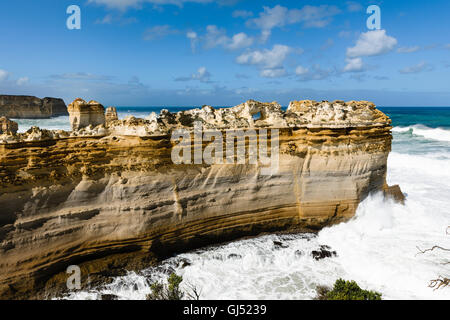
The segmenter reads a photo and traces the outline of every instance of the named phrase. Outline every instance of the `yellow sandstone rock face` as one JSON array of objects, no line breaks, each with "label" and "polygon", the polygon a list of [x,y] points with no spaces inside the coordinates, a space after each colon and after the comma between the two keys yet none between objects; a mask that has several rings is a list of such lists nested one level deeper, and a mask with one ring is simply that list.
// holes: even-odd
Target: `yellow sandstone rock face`
[{"label": "yellow sandstone rock face", "polygon": [[68,109],[72,130],[78,130],[85,127],[91,125],[95,126],[105,124],[105,111],[104,107],[99,102],[93,101],[87,102],[80,98],[76,98],[68,107]]},{"label": "yellow sandstone rock face", "polygon": [[[372,104],[364,102],[337,103],[293,102],[285,113],[277,103],[267,104],[250,101],[233,108],[216,110],[210,107],[174,114],[164,111],[158,116],[153,115],[146,119],[115,120],[104,135],[68,136],[58,138],[0,144],[0,284],[0,296],[13,296],[39,289],[52,274],[65,270],[71,264],[120,252],[151,252],[162,248],[182,250],[191,247],[263,232],[300,227],[314,230],[352,217],[358,205],[369,193],[386,190],[386,165],[391,146],[390,120]],[[270,175],[263,175],[259,164],[174,165],[170,157],[174,145],[170,133],[173,128],[190,127],[193,119],[201,120],[205,127],[254,127],[257,134],[272,121],[279,130],[279,171]],[[134,135],[118,134],[146,127]],[[260,119],[252,119],[256,113],[262,114]]]}]

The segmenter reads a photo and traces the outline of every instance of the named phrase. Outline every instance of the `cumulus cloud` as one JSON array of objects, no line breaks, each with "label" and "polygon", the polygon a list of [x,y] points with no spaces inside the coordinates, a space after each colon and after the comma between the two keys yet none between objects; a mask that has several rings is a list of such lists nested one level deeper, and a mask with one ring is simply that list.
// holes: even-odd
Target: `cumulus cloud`
[{"label": "cumulus cloud", "polygon": [[374,56],[384,54],[389,52],[394,49],[398,42],[395,38],[391,37],[386,34],[386,30],[375,30],[373,31],[369,31],[365,33],[362,33],[357,41],[355,46],[347,49],[347,58],[353,58],[367,56]]},{"label": "cumulus cloud", "polygon": [[402,74],[409,74],[418,73],[426,71],[431,71],[432,69],[432,68],[429,64],[425,62],[423,62],[419,63],[419,64],[408,67],[406,67],[398,71]]},{"label": "cumulus cloud", "polygon": [[164,37],[175,34],[177,34],[180,32],[177,30],[173,29],[168,25],[158,25],[147,29],[144,33],[143,38],[143,39],[147,41],[164,38]]},{"label": "cumulus cloud", "polygon": [[416,52],[420,50],[420,47],[418,46],[415,46],[411,47],[401,47],[397,49],[397,52],[400,53],[411,53]]},{"label": "cumulus cloud", "polygon": [[281,66],[288,55],[291,51],[291,48],[285,45],[276,44],[278,45],[274,45],[272,49],[256,50],[244,52],[244,53],[237,57],[236,62],[240,64],[258,65],[263,67],[267,69],[277,68]]},{"label": "cumulus cloud", "polygon": [[190,75],[191,76],[183,77],[179,77],[174,80],[176,81],[180,81],[182,82],[195,80],[199,81],[203,83],[211,83],[212,81],[210,80],[211,76],[210,72],[207,71],[206,67],[200,67],[197,71],[197,72]]},{"label": "cumulus cloud", "polygon": [[283,64],[286,58],[293,49],[285,45],[276,44],[278,45],[274,45],[272,49],[256,50],[249,50],[243,53],[236,58],[236,63],[244,65],[256,65],[261,69],[260,74],[261,77],[272,78],[280,77],[286,75],[286,71],[283,66]]},{"label": "cumulus cloud", "polygon": [[364,68],[362,58],[358,57],[356,58],[347,58],[346,61],[346,66],[345,66],[343,71],[346,72],[360,72],[364,70]]},{"label": "cumulus cloud", "polygon": [[254,18],[247,21],[247,26],[251,27],[255,27],[266,31],[264,35],[266,39],[270,35],[270,31],[274,28],[298,23],[302,23],[304,27],[313,28],[322,28],[329,24],[334,16],[340,13],[340,10],[335,6],[324,5],[316,6],[307,5],[300,9],[291,9],[278,5],[272,8],[264,6],[262,11],[257,18]]},{"label": "cumulus cloud", "polygon": [[245,48],[251,46],[255,40],[253,38],[242,32],[234,35],[231,38],[227,36],[225,29],[220,29],[214,25],[209,25],[206,29],[206,33],[201,39],[204,43],[204,47],[207,49],[218,47],[222,47],[231,50],[235,50]]},{"label": "cumulus cloud", "polygon": [[295,71],[296,75],[302,76],[303,75],[307,74],[309,71],[309,69],[302,66],[297,66],[296,70]]}]

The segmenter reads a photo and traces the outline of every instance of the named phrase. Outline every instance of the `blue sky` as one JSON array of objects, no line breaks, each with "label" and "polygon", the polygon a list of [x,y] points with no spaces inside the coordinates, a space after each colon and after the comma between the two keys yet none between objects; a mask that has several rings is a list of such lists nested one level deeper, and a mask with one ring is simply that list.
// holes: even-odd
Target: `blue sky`
[{"label": "blue sky", "polygon": [[[333,1],[155,0],[29,0],[1,1],[0,8],[0,93],[63,97],[68,104],[76,97],[97,100],[106,105],[138,106],[211,105],[234,105],[251,98],[263,101],[277,101],[285,105],[290,101],[302,99],[333,100],[365,99],[386,106],[450,106],[450,3],[444,0],[432,1]],[[381,30],[369,31],[366,25],[368,6],[373,4],[381,7]],[[78,5],[81,9],[81,30],[67,30],[68,5]]]}]

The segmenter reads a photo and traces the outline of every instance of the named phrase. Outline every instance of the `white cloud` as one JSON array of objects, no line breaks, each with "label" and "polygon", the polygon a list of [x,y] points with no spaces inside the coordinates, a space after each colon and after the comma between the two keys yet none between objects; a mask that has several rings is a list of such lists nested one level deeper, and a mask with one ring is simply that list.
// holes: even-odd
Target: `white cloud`
[{"label": "white cloud", "polygon": [[10,73],[4,70],[0,69],[0,81],[4,81],[8,79],[10,75]]},{"label": "white cloud", "polygon": [[418,46],[415,46],[411,47],[401,47],[397,49],[397,52],[400,53],[411,53],[416,52],[420,50],[420,47]]},{"label": "white cloud", "polygon": [[252,38],[248,36],[244,33],[238,33],[231,38],[231,43],[228,44],[227,47],[232,50],[237,49],[248,47],[252,45],[253,43],[253,38]]},{"label": "white cloud", "polygon": [[425,71],[431,71],[432,69],[432,67],[428,64],[425,62],[424,62],[419,63],[419,64],[408,67],[402,68],[404,69],[399,70],[400,73],[405,74],[419,73]]},{"label": "white cloud", "polygon": [[143,38],[147,41],[163,38],[169,35],[175,34],[179,33],[179,31],[171,28],[169,25],[158,25],[152,27],[145,30]]},{"label": "white cloud", "polygon": [[307,74],[309,71],[309,69],[302,66],[297,66],[296,70],[295,71],[296,75],[301,75],[299,76]]},{"label": "white cloud", "polygon": [[264,11],[260,13],[258,18],[251,19],[247,21],[247,25],[256,27],[263,30],[269,31],[276,27],[281,27],[292,24],[301,23],[306,27],[311,27],[320,28],[324,27],[330,23],[332,19],[332,17],[340,13],[340,10],[335,6],[322,5],[318,6],[313,6],[307,5],[300,9],[289,9],[279,5],[272,8],[266,6],[262,7]]},{"label": "white cloud", "polygon": [[200,67],[197,71],[196,73],[191,74],[191,76],[185,77],[179,77],[174,80],[176,81],[186,81],[197,80],[204,83],[210,83],[211,74],[207,71],[206,67]]},{"label": "white cloud", "polygon": [[373,31],[369,31],[365,33],[362,33],[357,41],[355,46],[347,49],[347,57],[352,58],[360,57],[365,56],[372,56],[384,54],[392,51],[398,42],[395,38],[386,35],[386,30],[375,30]]},{"label": "white cloud", "polygon": [[244,10],[235,10],[232,14],[233,17],[238,18],[247,18],[253,16],[253,12]]},{"label": "white cloud", "polygon": [[450,44],[446,44],[444,47],[444,48],[449,49],[450,49]]},{"label": "white cloud", "polygon": [[210,3],[214,0],[90,0],[87,2],[100,5],[104,5],[109,8],[114,9],[125,10],[131,7],[137,8],[141,7],[145,3],[149,3],[157,5],[174,5],[181,6],[185,3],[189,2],[194,3]]},{"label": "white cloud", "polygon": [[198,36],[196,32],[190,31],[186,33],[186,37],[190,40],[191,46],[192,53],[193,51],[194,53],[198,42]]},{"label": "white cloud", "polygon": [[214,25],[210,25],[206,27],[207,33],[202,38],[205,48],[209,49],[221,46],[226,49],[233,50],[245,48],[251,46],[255,40],[253,38],[242,32],[234,35],[231,38],[226,35],[226,29],[220,29]]},{"label": "white cloud", "polygon": [[360,72],[364,70],[364,68],[362,58],[358,57],[359,58],[347,58],[346,61],[347,63],[343,71],[346,72]]},{"label": "white cloud", "polygon": [[278,44],[273,46],[271,50],[267,49],[261,50],[248,51],[244,53],[237,57],[236,62],[240,64],[258,65],[263,67],[265,69],[272,69],[281,67],[288,54],[291,52],[291,48],[285,45],[280,45]]},{"label": "white cloud", "polygon": [[283,76],[286,75],[286,71],[282,66],[281,68],[269,69],[265,69],[261,70],[260,75],[261,77],[268,78],[278,78]]},{"label": "white cloud", "polygon": [[20,86],[26,84],[29,80],[29,78],[27,77],[21,77],[23,78],[19,78],[16,82],[16,84]]}]

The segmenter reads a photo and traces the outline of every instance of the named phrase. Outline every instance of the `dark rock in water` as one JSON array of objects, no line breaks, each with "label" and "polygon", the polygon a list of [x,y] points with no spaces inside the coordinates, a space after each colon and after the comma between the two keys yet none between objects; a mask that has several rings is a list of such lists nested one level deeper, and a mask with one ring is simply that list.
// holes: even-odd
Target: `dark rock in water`
[{"label": "dark rock in water", "polygon": [[229,254],[227,258],[230,259],[240,259],[243,257],[239,254],[231,253],[233,254]]},{"label": "dark rock in water", "polygon": [[296,250],[295,253],[296,256],[299,257],[303,256],[304,254],[304,252],[300,250]]},{"label": "dark rock in water", "polygon": [[100,299],[103,300],[109,301],[114,300],[118,300],[118,296],[113,294],[101,294],[101,295]]},{"label": "dark rock in water", "polygon": [[320,260],[326,258],[336,257],[337,256],[337,252],[335,251],[331,251],[331,247],[330,247],[326,245],[321,245],[319,249],[311,252],[312,257],[316,260]]},{"label": "dark rock in water", "polygon": [[403,194],[399,185],[389,186],[385,185],[383,188],[384,197],[390,199],[391,199],[399,203],[404,204],[404,203],[406,199],[405,194]]},{"label": "dark rock in water", "polygon": [[279,241],[273,241],[273,243],[276,249],[283,248],[288,248],[289,246]]},{"label": "dark rock in water", "polygon": [[179,261],[178,265],[180,268],[184,268],[190,266],[192,264],[190,260],[183,258]]},{"label": "dark rock in water", "polygon": [[133,286],[133,290],[136,291],[140,290],[139,289],[138,285],[135,283]]}]

